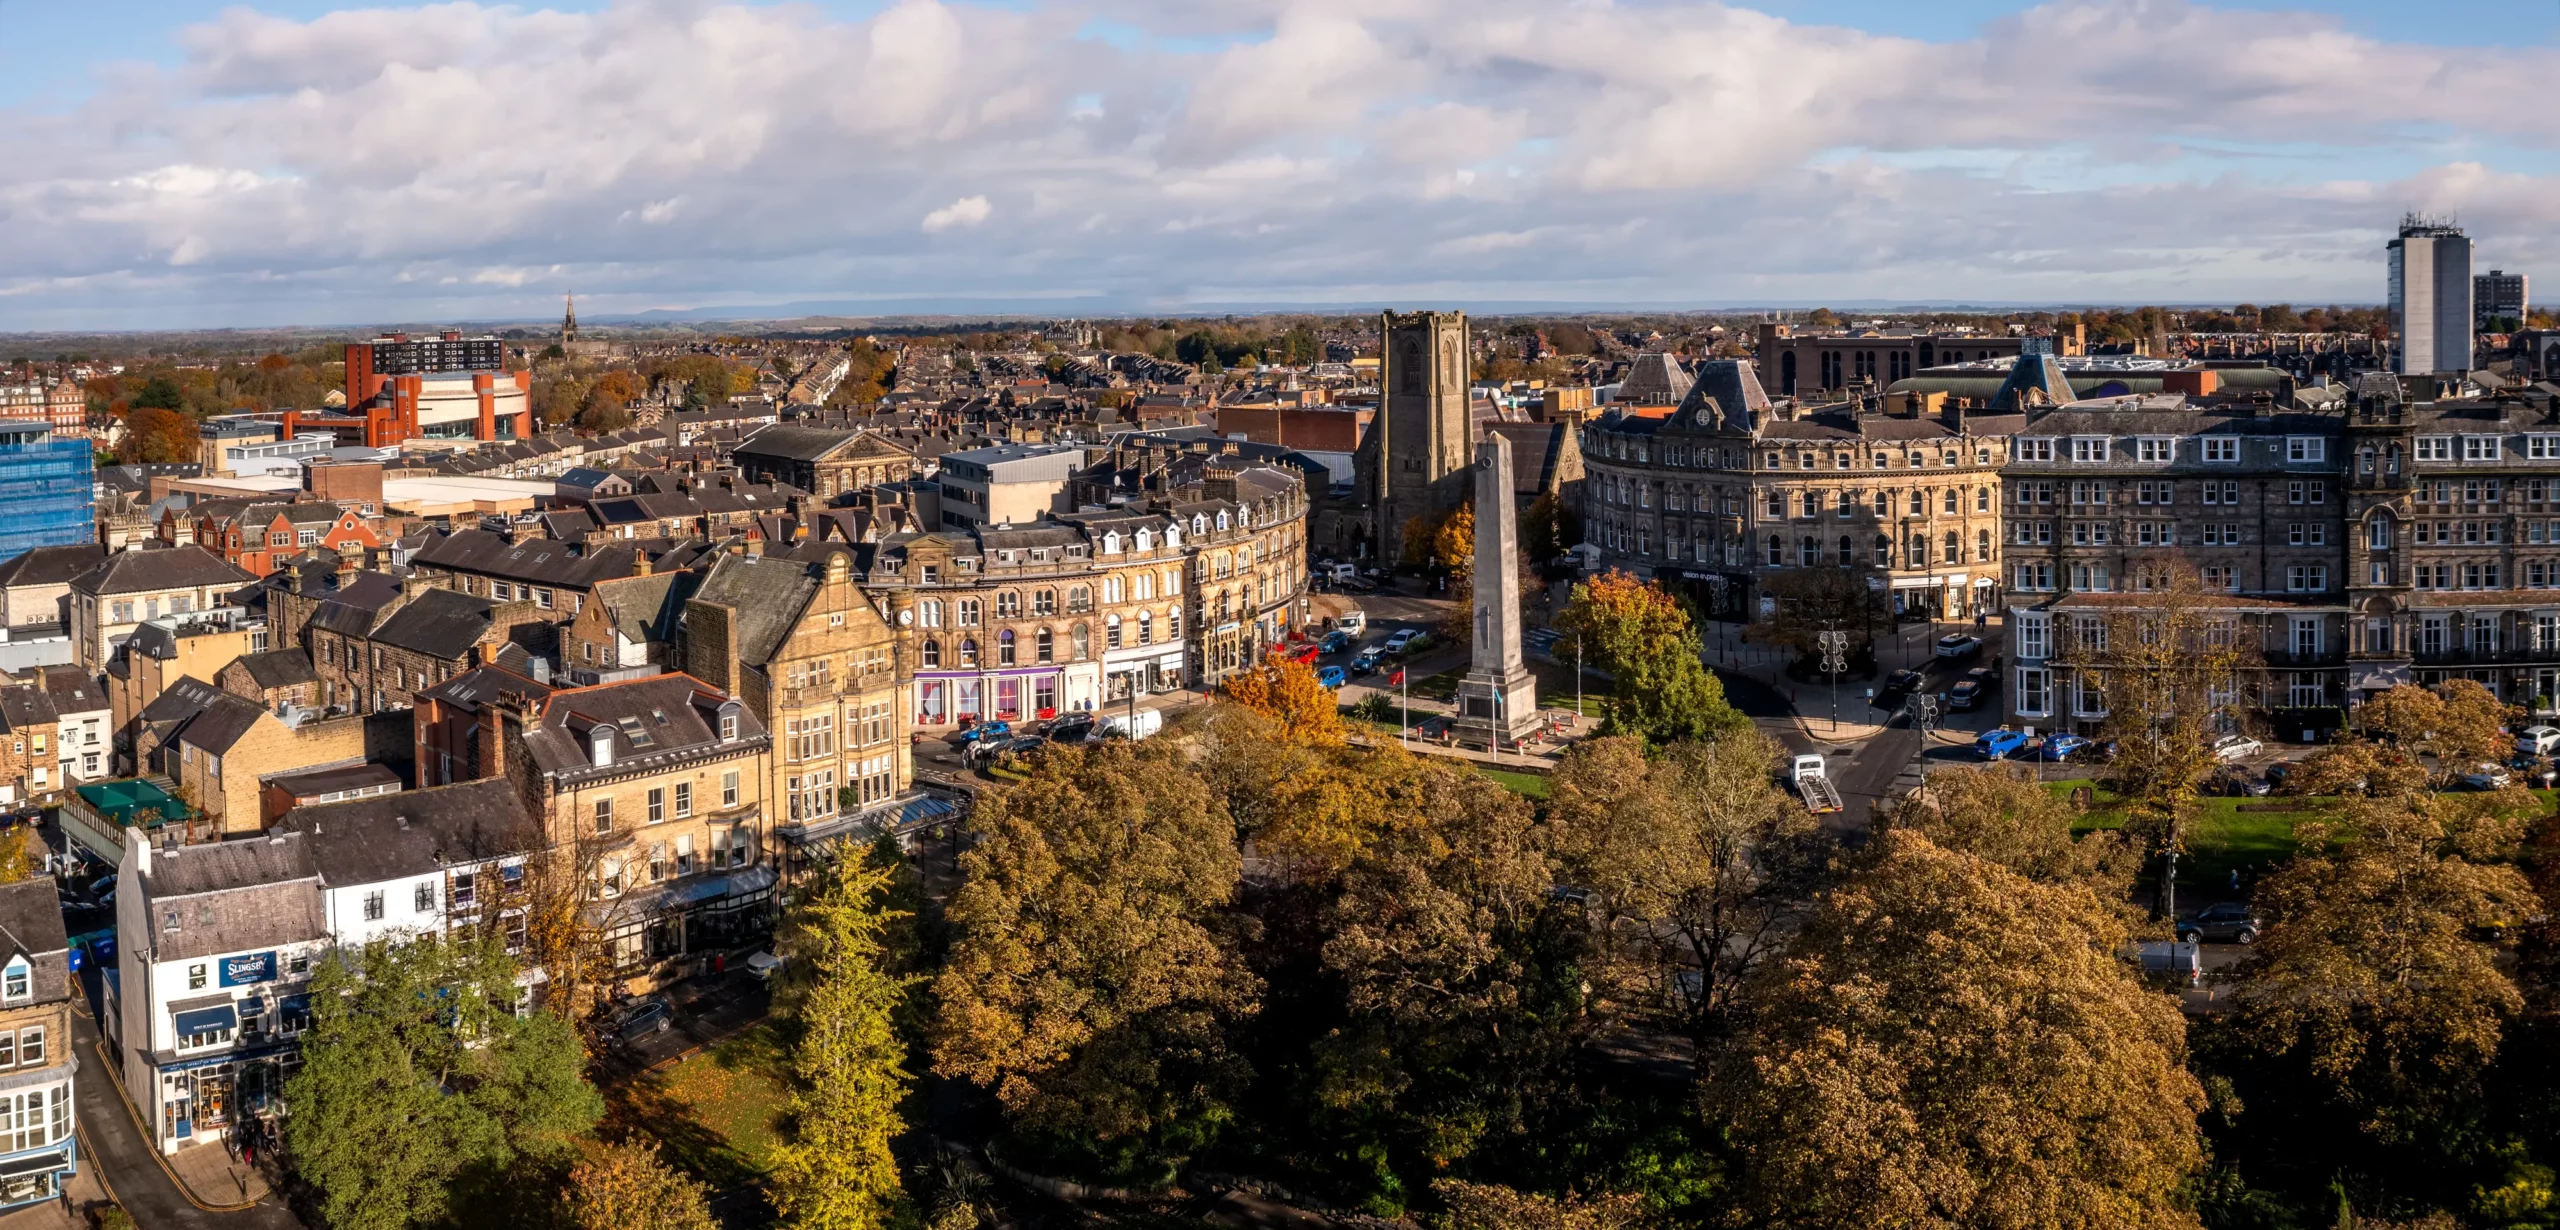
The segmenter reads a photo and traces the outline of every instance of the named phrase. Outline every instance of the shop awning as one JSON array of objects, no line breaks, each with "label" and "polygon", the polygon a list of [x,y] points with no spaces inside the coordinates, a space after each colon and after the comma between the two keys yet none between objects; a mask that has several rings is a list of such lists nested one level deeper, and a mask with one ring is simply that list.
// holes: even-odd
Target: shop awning
[{"label": "shop awning", "polygon": [[180,1036],[236,1029],[237,1020],[236,1009],[227,1003],[219,1006],[176,1012],[173,1018],[174,1031]]},{"label": "shop awning", "polygon": [[72,1165],[67,1150],[57,1149],[43,1153],[0,1160],[0,1178],[16,1178],[71,1169]]}]

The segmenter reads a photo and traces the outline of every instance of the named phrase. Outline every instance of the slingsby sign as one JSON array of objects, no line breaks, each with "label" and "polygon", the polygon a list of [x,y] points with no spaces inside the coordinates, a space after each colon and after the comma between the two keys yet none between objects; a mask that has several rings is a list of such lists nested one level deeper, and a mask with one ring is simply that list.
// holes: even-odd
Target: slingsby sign
[{"label": "slingsby sign", "polygon": [[275,951],[268,951],[223,958],[219,985],[229,987],[272,981],[276,978],[277,966]]}]

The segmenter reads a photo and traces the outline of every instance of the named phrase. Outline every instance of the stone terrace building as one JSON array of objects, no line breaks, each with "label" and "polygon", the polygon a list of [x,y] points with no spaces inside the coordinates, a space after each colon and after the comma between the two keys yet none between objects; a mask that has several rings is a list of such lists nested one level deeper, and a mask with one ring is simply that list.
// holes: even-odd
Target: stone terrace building
[{"label": "stone terrace building", "polygon": [[2012,667],[2007,704],[2013,720],[2042,728],[2093,731],[2104,715],[2101,696],[2058,661],[2075,636],[2091,635],[2110,610],[2138,606],[2178,568],[2191,565],[2228,611],[2236,632],[2263,657],[2267,673],[2249,684],[2249,703],[2276,716],[2280,735],[2336,730],[2346,697],[2347,511],[2341,418],[2337,414],[2275,411],[2257,404],[2201,405],[2173,393],[2076,402],[2034,416],[2019,433],[2007,477]]},{"label": "stone terrace building", "polygon": [[1582,428],[1585,538],[1607,565],[1684,588],[1702,609],[1730,618],[1766,613],[1758,591],[1768,576],[1784,570],[1852,565],[1882,570],[1898,610],[1953,618],[1995,610],[2000,590],[2002,474],[2021,417],[1950,410],[1938,415],[1874,413],[1847,404],[1801,412],[1768,399],[1747,360],[1702,363],[1695,385],[1677,408],[1614,410]]}]

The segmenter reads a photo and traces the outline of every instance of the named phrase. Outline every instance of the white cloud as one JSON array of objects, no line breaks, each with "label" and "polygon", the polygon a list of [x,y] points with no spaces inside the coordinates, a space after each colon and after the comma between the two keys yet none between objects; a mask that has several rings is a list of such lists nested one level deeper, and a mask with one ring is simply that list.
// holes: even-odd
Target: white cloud
[{"label": "white cloud", "polygon": [[[1689,301],[2378,299],[2382,231],[2406,207],[2459,211],[2489,260],[2513,269],[2560,255],[2548,121],[2485,83],[2553,77],[2560,51],[2379,43],[2318,14],[2228,10],[2173,0],[2057,0],[1943,44],[1816,26],[1706,0],[1562,4],[1542,0],[906,0],[852,22],[803,5],[627,0],[590,14],[464,2],[348,10],[301,22],[237,7],[179,33],[179,65],[118,64],[81,108],[0,114],[3,327],[546,315],[570,284],[597,305],[835,299],[1029,301],[1070,288],[1131,310],[1216,299]],[[1151,37],[1078,38],[1097,14]],[[966,248],[919,247],[918,229],[971,232]]]},{"label": "white cloud", "polygon": [[946,206],[933,210],[924,217],[920,228],[927,233],[938,233],[947,229],[976,227],[986,221],[992,212],[988,199],[982,195],[973,195],[955,201]]}]

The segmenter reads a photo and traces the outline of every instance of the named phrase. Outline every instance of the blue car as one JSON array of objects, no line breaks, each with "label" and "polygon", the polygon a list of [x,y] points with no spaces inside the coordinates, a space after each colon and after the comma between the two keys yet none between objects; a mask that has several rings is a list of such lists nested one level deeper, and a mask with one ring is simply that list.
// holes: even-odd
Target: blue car
[{"label": "blue car", "polygon": [[1328,689],[1340,689],[1347,681],[1347,674],[1341,665],[1326,665],[1317,672],[1320,685]]},{"label": "blue car", "polygon": [[2061,761],[2089,746],[2090,741],[2085,737],[2069,734],[2055,734],[2046,737],[2042,742],[2037,753],[2039,759]]},{"label": "blue car", "polygon": [[1321,652],[1328,655],[1342,652],[1350,647],[1352,640],[1347,632],[1337,630],[1327,635],[1321,642]]},{"label": "blue car", "polygon": [[960,739],[964,744],[985,741],[1001,742],[1004,737],[1010,735],[1012,729],[1009,721],[999,720],[981,721],[960,734]]},{"label": "blue car", "polygon": [[1976,739],[1976,750],[1984,759],[1997,760],[2024,749],[2028,737],[2022,732],[2006,728],[1989,731]]}]

